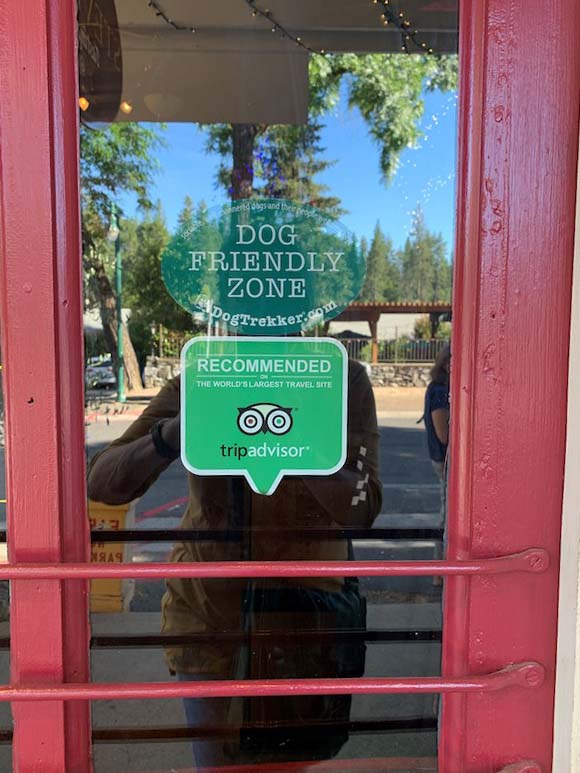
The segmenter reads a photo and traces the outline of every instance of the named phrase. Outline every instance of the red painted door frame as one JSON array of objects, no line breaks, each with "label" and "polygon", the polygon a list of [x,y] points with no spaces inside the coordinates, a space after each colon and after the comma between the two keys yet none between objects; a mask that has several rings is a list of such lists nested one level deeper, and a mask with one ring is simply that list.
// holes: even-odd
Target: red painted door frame
[{"label": "red painted door frame", "polygon": [[[76,46],[76,3],[72,0],[0,0],[0,187],[1,203],[0,258],[2,341],[6,417],[9,556],[11,562],[88,560],[90,553],[85,501],[82,294],[80,247]],[[13,683],[83,682],[89,680],[87,581],[12,582],[11,648],[11,679]],[[19,773],[88,771],[90,756],[90,719],[88,702],[56,703],[14,703],[13,768]]]},{"label": "red painted door frame", "polygon": [[457,256],[454,289],[454,330],[452,370],[452,426],[449,504],[449,559],[485,557],[515,552],[531,546],[548,550],[551,566],[546,574],[447,579],[444,614],[444,675],[485,672],[513,662],[533,660],[544,664],[548,675],[542,687],[528,692],[509,690],[499,694],[445,695],[440,750],[440,769],[446,773],[486,773],[523,759],[535,759],[545,771],[551,770],[559,553],[566,424],[567,374],[579,118],[580,50],[580,5],[577,0],[467,0],[462,3],[460,46],[461,66]]},{"label": "red painted door frame", "polygon": [[[535,660],[545,665],[549,678],[537,689],[445,695],[439,769],[445,773],[491,773],[520,760],[532,760],[550,770],[557,600],[557,574],[564,451],[567,358],[574,201],[577,157],[580,8],[575,0],[463,0],[461,28],[462,70],[459,207],[453,354],[453,414],[449,541],[450,559],[494,557],[538,546],[550,552],[549,572],[446,579],[444,676],[453,677],[497,671],[509,663]],[[86,563],[89,554],[84,482],[81,296],[78,195],[78,129],[75,50],[76,10],[72,0],[0,0],[0,190],[2,211],[0,253],[2,336],[6,393],[10,563]],[[13,582],[12,679],[14,685],[89,681],[86,584],[82,581],[20,579]],[[88,704],[55,700],[50,703],[15,703],[14,760],[18,773],[90,770]]]}]

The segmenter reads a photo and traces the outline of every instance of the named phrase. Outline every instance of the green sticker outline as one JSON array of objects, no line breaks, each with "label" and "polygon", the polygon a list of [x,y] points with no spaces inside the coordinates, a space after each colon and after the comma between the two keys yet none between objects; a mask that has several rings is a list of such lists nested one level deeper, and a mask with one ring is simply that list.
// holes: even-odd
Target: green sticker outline
[{"label": "green sticker outline", "polygon": [[[244,336],[238,338],[234,336],[196,336],[185,344],[181,352],[180,401],[181,461],[186,470],[195,475],[214,477],[244,477],[253,492],[259,495],[271,496],[285,477],[309,477],[320,476],[329,477],[342,469],[347,461],[348,435],[348,356],[343,345],[335,339],[324,337],[304,337],[294,338],[286,336]],[[340,353],[342,374],[341,375],[341,389],[342,404],[340,412],[341,447],[339,461],[330,468],[323,469],[301,468],[282,468],[266,492],[260,491],[255,483],[249,470],[240,468],[215,470],[196,467],[190,463],[186,456],[187,446],[185,442],[186,432],[186,359],[189,349],[196,344],[216,342],[232,342],[236,340],[245,342],[274,344],[295,341],[319,344],[323,342],[332,346]]]}]

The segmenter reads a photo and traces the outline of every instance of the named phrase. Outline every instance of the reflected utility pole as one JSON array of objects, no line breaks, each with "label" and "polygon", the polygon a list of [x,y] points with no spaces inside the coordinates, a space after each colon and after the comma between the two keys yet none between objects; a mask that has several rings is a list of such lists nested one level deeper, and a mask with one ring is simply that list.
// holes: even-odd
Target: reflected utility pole
[{"label": "reflected utility pole", "polygon": [[124,358],[123,339],[122,300],[122,253],[120,247],[120,232],[115,204],[113,202],[111,213],[110,225],[107,236],[108,240],[115,244],[115,280],[116,302],[117,326],[117,383],[118,389],[117,398],[119,402],[125,402]]}]

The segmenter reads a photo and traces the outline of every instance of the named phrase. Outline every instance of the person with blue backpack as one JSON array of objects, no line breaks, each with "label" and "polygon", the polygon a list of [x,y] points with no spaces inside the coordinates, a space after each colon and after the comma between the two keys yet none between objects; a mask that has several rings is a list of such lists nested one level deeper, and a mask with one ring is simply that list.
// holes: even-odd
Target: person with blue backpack
[{"label": "person with blue backpack", "polygon": [[449,396],[450,345],[445,345],[440,351],[431,370],[431,380],[426,390],[423,419],[426,427],[428,451],[433,467],[441,484],[441,515],[444,520],[446,511],[446,466],[449,436],[449,419],[450,415]]}]

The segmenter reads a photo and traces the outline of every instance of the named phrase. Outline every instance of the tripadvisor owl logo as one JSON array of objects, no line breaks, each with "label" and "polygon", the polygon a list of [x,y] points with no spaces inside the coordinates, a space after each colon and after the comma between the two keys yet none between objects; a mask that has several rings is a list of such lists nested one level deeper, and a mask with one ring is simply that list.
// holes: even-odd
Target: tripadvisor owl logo
[{"label": "tripadvisor owl logo", "polygon": [[287,434],[291,429],[293,425],[293,419],[291,413],[293,409],[284,407],[271,403],[258,403],[242,408],[238,408],[237,425],[241,432],[247,435],[255,435],[261,432],[266,433],[270,433],[279,436]]},{"label": "tripadvisor owl logo", "polygon": [[[256,403],[243,408],[238,408],[237,427],[244,434],[250,436],[256,436],[260,433],[269,433],[275,436],[285,435],[292,429],[293,419],[291,414],[293,409],[272,403]],[[233,457],[239,460],[246,458],[258,458],[262,459],[273,458],[302,458],[304,454],[310,450],[310,446],[286,446],[279,443],[273,444],[265,442],[260,445],[248,447],[237,443],[230,445],[223,444],[219,446],[222,457]]]}]

